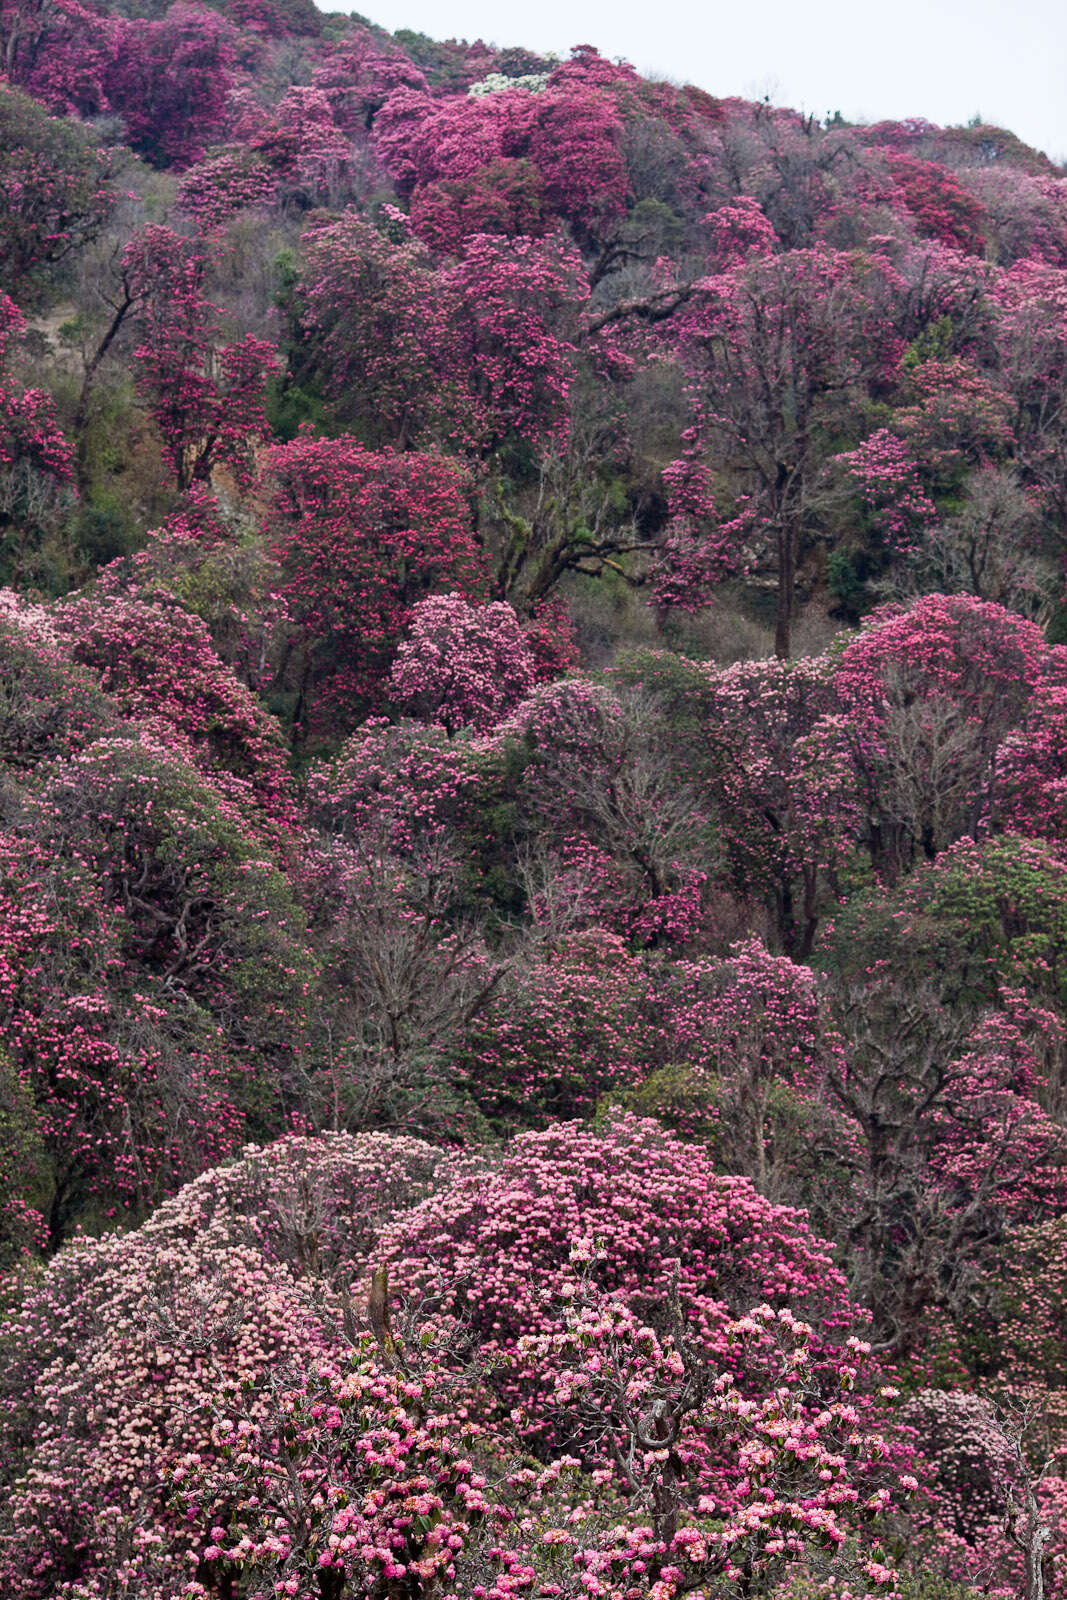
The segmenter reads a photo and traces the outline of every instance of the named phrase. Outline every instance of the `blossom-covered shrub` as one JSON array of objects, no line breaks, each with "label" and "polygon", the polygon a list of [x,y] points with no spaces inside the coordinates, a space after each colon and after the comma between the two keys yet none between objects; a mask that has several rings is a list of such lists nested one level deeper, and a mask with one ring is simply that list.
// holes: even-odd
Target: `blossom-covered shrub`
[{"label": "blossom-covered shrub", "polygon": [[[549,1303],[552,1282],[564,1272],[574,1240],[602,1241],[609,1250],[604,1265],[604,1287],[622,1292],[636,1313],[653,1321],[665,1314],[673,1261],[680,1260],[677,1294],[697,1348],[732,1370],[726,1326],[740,1307],[765,1300],[804,1309],[817,1325],[820,1350],[844,1335],[855,1316],[840,1276],[799,1212],[769,1204],[744,1179],[719,1177],[705,1154],[663,1132],[654,1122],[626,1116],[595,1130],[572,1122],[516,1137],[498,1171],[464,1157],[440,1175],[440,1191],[383,1234],[380,1248],[400,1294],[411,1296],[441,1285],[445,1306],[464,1318],[485,1355],[507,1355],[525,1335],[552,1332],[557,1324]],[[543,1376],[509,1365],[496,1384],[502,1404],[528,1410],[530,1440],[548,1437]]]},{"label": "blossom-covered shrub", "polygon": [[437,456],[367,451],[349,436],[324,441],[303,436],[270,452],[269,462],[274,488],[266,525],[282,575],[280,592],[304,650],[298,719],[344,727],[379,692],[389,660],[418,600],[439,587],[475,596],[484,584],[484,560],[473,536],[463,473]]},{"label": "blossom-covered shrub", "polygon": [[68,603],[55,613],[55,626],[65,639],[73,660],[93,670],[124,716],[148,725],[172,745],[185,745],[209,781],[239,780],[231,789],[237,798],[246,795],[280,820],[292,814],[284,749],[277,726],[216,654],[206,624],[182,609],[134,599],[86,597]]},{"label": "blossom-covered shrub", "polygon": [[498,601],[475,607],[456,593],[428,598],[414,606],[408,630],[394,660],[391,675],[391,690],[402,705],[423,714],[427,720],[442,724],[450,734],[460,726],[486,731],[532,689],[536,674],[534,661],[512,607]]},{"label": "blossom-covered shrub", "polygon": [[320,1139],[292,1138],[244,1153],[238,1162],[203,1175],[162,1206],[136,1233],[71,1244],[25,1291],[12,1315],[19,1339],[0,1354],[1,1425],[7,1466],[18,1471],[9,1529],[0,1546],[0,1567],[8,1591],[31,1597],[67,1592],[103,1598],[118,1569],[139,1575],[151,1594],[177,1596],[192,1575],[187,1557],[203,1534],[175,1501],[165,1477],[182,1453],[195,1452],[206,1466],[216,1455],[214,1408],[232,1391],[241,1394],[246,1429],[270,1416],[272,1383],[291,1364],[305,1369],[342,1345],[344,1317],[333,1285],[358,1268],[384,1219],[417,1195],[434,1170],[434,1153],[413,1140],[328,1134]]}]

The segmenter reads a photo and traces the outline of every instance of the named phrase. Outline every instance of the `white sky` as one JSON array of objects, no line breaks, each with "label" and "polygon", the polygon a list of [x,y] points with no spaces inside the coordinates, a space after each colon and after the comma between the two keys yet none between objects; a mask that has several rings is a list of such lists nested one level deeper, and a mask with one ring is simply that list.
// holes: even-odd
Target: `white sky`
[{"label": "white sky", "polygon": [[593,43],[606,57],[625,57],[643,74],[694,83],[715,95],[762,96],[821,116],[838,109],[852,121],[921,116],[942,124],[962,123],[980,112],[984,121],[1000,124],[1059,161],[1067,160],[1067,0],[886,0],[876,10],[869,0],[740,0],[716,7],[684,0],[542,0],[528,11],[490,0],[361,0],[354,1],[372,20],[391,31],[406,26],[438,39],[452,37],[567,54],[574,43]]}]

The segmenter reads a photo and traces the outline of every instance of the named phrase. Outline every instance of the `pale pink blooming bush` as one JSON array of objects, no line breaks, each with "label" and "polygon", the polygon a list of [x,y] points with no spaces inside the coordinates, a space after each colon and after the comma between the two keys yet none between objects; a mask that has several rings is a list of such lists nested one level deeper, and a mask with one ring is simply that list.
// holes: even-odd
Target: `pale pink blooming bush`
[{"label": "pale pink blooming bush", "polygon": [[392,665],[391,688],[399,703],[427,720],[442,724],[450,734],[461,726],[487,731],[531,690],[537,676],[534,661],[512,607],[501,602],[473,605],[457,592],[425,599],[413,608],[406,638],[402,642]]},{"label": "pale pink blooming bush", "polygon": [[15,1339],[1,1351],[5,1455],[22,1467],[0,1553],[5,1591],[25,1597],[76,1594],[106,1600],[117,1568],[137,1575],[145,1595],[174,1597],[190,1575],[187,1552],[202,1536],[169,1495],[166,1470],[189,1451],[211,1463],[216,1404],[228,1393],[240,1393],[245,1429],[271,1416],[272,1384],[283,1368],[328,1359],[343,1337],[343,1311],[335,1290],[372,1250],[381,1222],[414,1198],[432,1175],[436,1154],[416,1141],[382,1136],[326,1135],[249,1148],[235,1164],[207,1173],[162,1205],[138,1232],[71,1244],[39,1277],[29,1279],[10,1316]]},{"label": "pale pink blooming bush", "polygon": [[[671,1137],[654,1122],[626,1116],[595,1129],[573,1122],[516,1137],[497,1171],[470,1157],[461,1157],[439,1175],[439,1191],[384,1234],[380,1248],[401,1295],[417,1295],[443,1282],[444,1308],[465,1319],[485,1356],[506,1355],[525,1336],[552,1332],[558,1325],[550,1293],[566,1266],[573,1239],[598,1239],[605,1246],[604,1287],[621,1292],[638,1314],[655,1319],[667,1293],[670,1259],[681,1258],[678,1298],[696,1347],[706,1359],[733,1366],[723,1331],[735,1312],[761,1300],[789,1304],[811,1317],[816,1327],[815,1349],[823,1353],[845,1335],[856,1314],[824,1245],[810,1234],[803,1212],[768,1204],[745,1179],[718,1176],[705,1152]],[[519,1404],[529,1415],[524,1427],[532,1443],[556,1438],[545,1408],[545,1373],[509,1368],[494,1385],[504,1410]]]}]

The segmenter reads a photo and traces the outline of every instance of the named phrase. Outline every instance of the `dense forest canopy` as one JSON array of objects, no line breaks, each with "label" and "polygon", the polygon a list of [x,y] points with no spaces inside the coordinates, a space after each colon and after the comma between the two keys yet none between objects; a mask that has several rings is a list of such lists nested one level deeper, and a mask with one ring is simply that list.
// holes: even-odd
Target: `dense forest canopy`
[{"label": "dense forest canopy", "polygon": [[1003,128],[909,121],[860,126],[654,80],[581,44],[564,58],[383,28],[297,0],[0,0],[0,1589],[14,1600],[874,1600],[1050,1600],[1067,1590],[1067,175]]}]

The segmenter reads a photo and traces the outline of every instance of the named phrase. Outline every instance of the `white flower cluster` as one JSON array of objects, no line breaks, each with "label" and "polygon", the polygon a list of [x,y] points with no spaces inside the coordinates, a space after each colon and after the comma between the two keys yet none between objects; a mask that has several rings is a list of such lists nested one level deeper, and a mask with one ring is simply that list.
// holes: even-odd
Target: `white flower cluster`
[{"label": "white flower cluster", "polygon": [[532,94],[539,94],[547,88],[550,72],[541,72],[512,77],[499,73],[493,73],[470,86],[468,90],[468,98],[477,98],[496,93],[522,88]]}]

